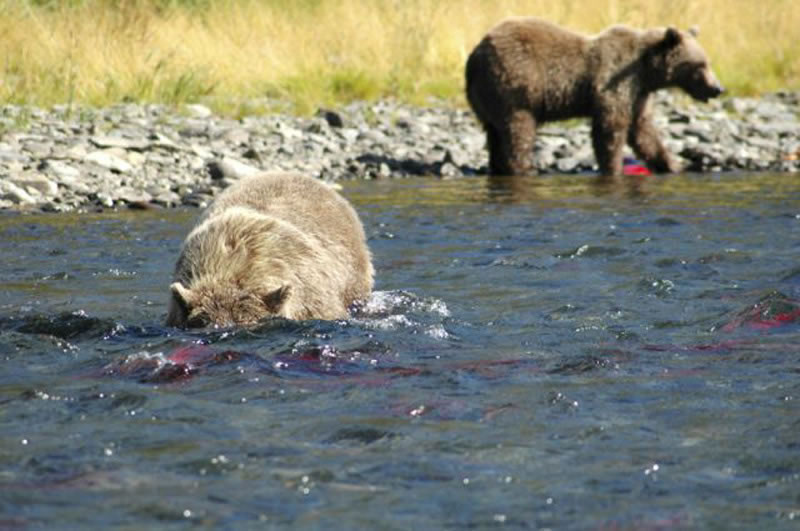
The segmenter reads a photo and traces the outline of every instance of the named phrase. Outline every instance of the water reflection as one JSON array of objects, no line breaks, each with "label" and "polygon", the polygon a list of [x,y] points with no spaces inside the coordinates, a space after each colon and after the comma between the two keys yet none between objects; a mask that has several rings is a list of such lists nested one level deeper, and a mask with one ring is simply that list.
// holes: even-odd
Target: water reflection
[{"label": "water reflection", "polygon": [[[568,188],[570,194],[577,193],[589,193],[597,197],[624,198],[633,200],[647,198],[656,186],[652,182],[659,177],[637,175],[620,177],[608,176],[563,177],[551,176],[490,176],[486,178],[487,196],[489,201],[508,204],[529,203],[541,199],[550,199],[556,196],[564,197],[564,191],[554,194],[553,186],[564,186]],[[554,179],[559,183],[555,185],[548,181]]]}]

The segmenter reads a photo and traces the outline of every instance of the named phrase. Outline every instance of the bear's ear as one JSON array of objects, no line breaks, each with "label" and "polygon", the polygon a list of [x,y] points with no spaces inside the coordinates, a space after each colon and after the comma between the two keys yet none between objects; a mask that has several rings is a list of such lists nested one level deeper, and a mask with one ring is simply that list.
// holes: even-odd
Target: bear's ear
[{"label": "bear's ear", "polygon": [[689,28],[688,29],[687,31],[692,37],[697,38],[699,35],[700,30],[698,25],[694,25]]},{"label": "bear's ear", "polygon": [[261,296],[262,303],[267,310],[272,313],[277,313],[281,308],[287,299],[291,291],[291,285],[284,285]]},{"label": "bear's ear", "polygon": [[663,41],[664,44],[668,49],[677,45],[681,42],[682,38],[680,31],[673,27],[669,27],[666,31]]},{"label": "bear's ear", "polygon": [[179,282],[175,282],[170,285],[171,292],[174,299],[183,312],[187,315],[189,314],[192,296],[191,291]]}]

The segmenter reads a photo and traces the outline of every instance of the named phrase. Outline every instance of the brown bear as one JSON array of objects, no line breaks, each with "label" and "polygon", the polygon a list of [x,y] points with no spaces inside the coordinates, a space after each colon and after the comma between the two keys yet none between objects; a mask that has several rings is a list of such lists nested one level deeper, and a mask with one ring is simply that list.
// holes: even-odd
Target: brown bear
[{"label": "brown bear", "polygon": [[577,117],[589,117],[592,121],[592,142],[600,172],[605,175],[621,175],[623,150],[625,141],[656,172],[675,172],[680,168],[662,144],[652,120],[649,99],[654,91],[669,87],[680,87],[695,99],[706,101],[721,94],[723,88],[711,70],[707,56],[695,39],[697,32],[693,29],[686,32],[671,28],[638,30],[622,26],[614,26],[593,37],[584,36],[537,18],[509,18],[491,29],[470,54],[466,64],[466,93],[468,101],[486,131],[490,173],[497,175],[521,175],[534,173],[533,152],[536,128],[540,123]]},{"label": "brown bear", "polygon": [[278,316],[290,319],[334,319],[347,317],[349,305],[368,298],[372,288],[374,272],[362,225],[352,206],[328,185],[316,179],[300,175],[282,174],[261,174],[244,179],[224,191],[205,212],[184,242],[175,270],[166,322],[168,326],[190,327],[248,325],[270,316]]}]

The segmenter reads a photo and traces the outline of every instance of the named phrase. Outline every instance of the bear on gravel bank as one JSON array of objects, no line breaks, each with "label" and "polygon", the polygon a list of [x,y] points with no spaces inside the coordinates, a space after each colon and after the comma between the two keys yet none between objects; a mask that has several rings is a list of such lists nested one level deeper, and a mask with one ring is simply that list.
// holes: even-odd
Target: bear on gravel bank
[{"label": "bear on gravel bank", "polygon": [[372,288],[374,272],[362,225],[351,205],[329,186],[318,180],[294,174],[261,174],[241,181],[224,191],[207,210],[185,240],[175,270],[166,322],[168,326],[197,327],[212,325],[224,326],[253,324],[265,317],[278,316],[290,319],[334,319],[347,317],[349,305],[368,298]]},{"label": "bear on gravel bank", "polygon": [[628,143],[637,155],[657,172],[675,172],[680,168],[664,147],[652,121],[649,98],[654,91],[669,87],[680,87],[695,99],[706,101],[721,94],[724,90],[710,68],[707,56],[695,39],[697,32],[693,29],[686,32],[671,28],[637,30],[622,26],[614,26],[593,37],[586,37],[535,17],[507,19],[491,29],[471,53],[466,64],[466,92],[468,101],[486,131],[489,154],[489,172],[494,175],[521,175],[534,173],[533,151],[536,127],[545,122],[576,117],[589,117],[592,121],[592,142],[600,172],[605,175],[622,175],[624,143]]}]

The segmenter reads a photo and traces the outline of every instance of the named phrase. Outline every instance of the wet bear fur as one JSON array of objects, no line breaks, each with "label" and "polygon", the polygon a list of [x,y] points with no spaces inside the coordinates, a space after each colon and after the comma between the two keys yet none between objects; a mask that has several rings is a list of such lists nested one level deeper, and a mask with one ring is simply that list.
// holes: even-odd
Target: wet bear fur
[{"label": "wet bear fur", "polygon": [[374,272],[362,225],[352,206],[329,186],[318,180],[295,174],[261,174],[241,181],[225,190],[204,213],[185,241],[175,268],[166,323],[170,326],[187,327],[249,325],[271,315],[291,319],[334,319],[347,317],[349,305],[368,298],[372,288]]},{"label": "wet bear fur", "polygon": [[723,89],[710,67],[706,54],[696,40],[697,30],[683,31],[673,28],[638,30],[623,26],[614,26],[593,37],[584,36],[537,18],[509,18],[491,29],[470,54],[466,66],[466,93],[468,101],[486,131],[490,173],[494,175],[522,175],[535,173],[533,151],[536,127],[545,122],[578,117],[590,117],[593,146],[600,172],[605,175],[618,175],[622,173],[623,148],[625,143],[656,172],[674,172],[680,169],[660,140],[651,116],[650,96],[657,90],[670,87],[679,87],[697,100],[706,101],[722,93]]}]

